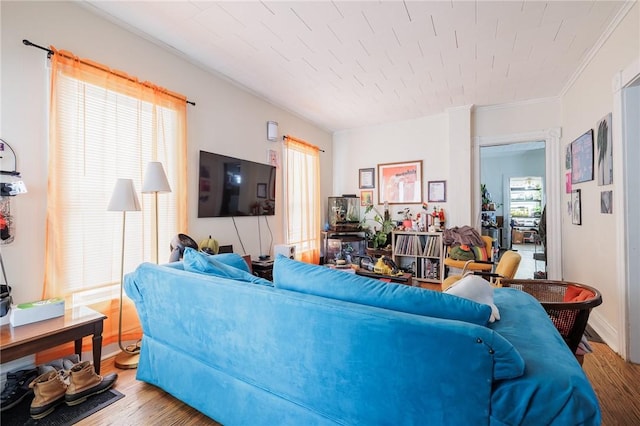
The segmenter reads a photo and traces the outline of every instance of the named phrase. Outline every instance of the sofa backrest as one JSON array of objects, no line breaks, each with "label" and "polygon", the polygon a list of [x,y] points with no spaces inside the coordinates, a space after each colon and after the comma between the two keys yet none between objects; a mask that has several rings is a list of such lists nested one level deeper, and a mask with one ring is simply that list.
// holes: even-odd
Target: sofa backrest
[{"label": "sofa backrest", "polygon": [[440,292],[400,284],[388,283],[371,278],[350,274],[337,270],[292,260],[284,256],[279,256],[275,259],[273,274],[275,287],[326,297],[374,306],[415,314],[469,322],[480,325],[486,325],[491,315],[491,307],[470,300]]}]

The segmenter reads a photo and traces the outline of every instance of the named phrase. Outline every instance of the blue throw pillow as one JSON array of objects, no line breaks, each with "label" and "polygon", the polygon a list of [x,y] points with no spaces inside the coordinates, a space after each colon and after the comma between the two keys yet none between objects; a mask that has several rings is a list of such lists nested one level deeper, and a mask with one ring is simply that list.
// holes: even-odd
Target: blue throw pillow
[{"label": "blue throw pillow", "polygon": [[[229,253],[218,255],[209,255],[191,248],[186,247],[183,256],[183,261],[184,269],[189,272],[203,273],[209,275],[269,286],[274,286],[268,280],[255,276],[248,272],[248,266],[242,257],[237,254]],[[245,265],[243,269],[241,265]],[[237,259],[241,260],[238,263]]]},{"label": "blue throw pillow", "polygon": [[491,306],[462,298],[426,289],[399,284],[390,284],[374,279],[346,273],[321,266],[309,264],[289,259],[281,255],[275,259],[273,273],[275,287],[315,295],[426,316],[463,321],[484,326],[488,323],[491,313]]}]

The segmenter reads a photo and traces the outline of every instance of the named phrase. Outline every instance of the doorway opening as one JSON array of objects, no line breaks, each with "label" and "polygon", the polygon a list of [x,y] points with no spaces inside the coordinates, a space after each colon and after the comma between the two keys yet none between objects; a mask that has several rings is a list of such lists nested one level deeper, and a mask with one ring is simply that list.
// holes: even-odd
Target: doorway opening
[{"label": "doorway opening", "polygon": [[546,153],[544,141],[506,143],[480,147],[480,180],[482,201],[481,206],[481,225],[482,235],[491,235],[502,253],[509,249],[518,251],[522,257],[516,278],[530,279],[545,277],[547,273],[544,252],[540,230],[540,221],[546,202],[546,187],[545,183],[546,169]]}]

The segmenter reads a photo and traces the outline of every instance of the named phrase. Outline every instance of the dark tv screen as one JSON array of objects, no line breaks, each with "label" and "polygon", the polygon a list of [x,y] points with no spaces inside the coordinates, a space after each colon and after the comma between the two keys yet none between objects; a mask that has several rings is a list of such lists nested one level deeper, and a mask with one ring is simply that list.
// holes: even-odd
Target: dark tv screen
[{"label": "dark tv screen", "polygon": [[204,151],[200,151],[199,160],[199,184],[198,217],[221,217],[271,215],[275,215],[275,195],[276,167],[269,165],[240,159]]}]

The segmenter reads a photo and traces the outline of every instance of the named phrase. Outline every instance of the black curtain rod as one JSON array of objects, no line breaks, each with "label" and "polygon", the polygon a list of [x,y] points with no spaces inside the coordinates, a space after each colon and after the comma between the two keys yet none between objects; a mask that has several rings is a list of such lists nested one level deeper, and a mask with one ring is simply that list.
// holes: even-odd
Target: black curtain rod
[{"label": "black curtain rod", "polygon": [[[23,39],[22,41],[24,45],[29,46],[30,46],[43,50],[47,52],[47,57],[49,58],[56,53],[52,50],[47,48],[33,43],[26,39]],[[195,106],[195,102],[190,101],[186,99],[186,103]]]}]

